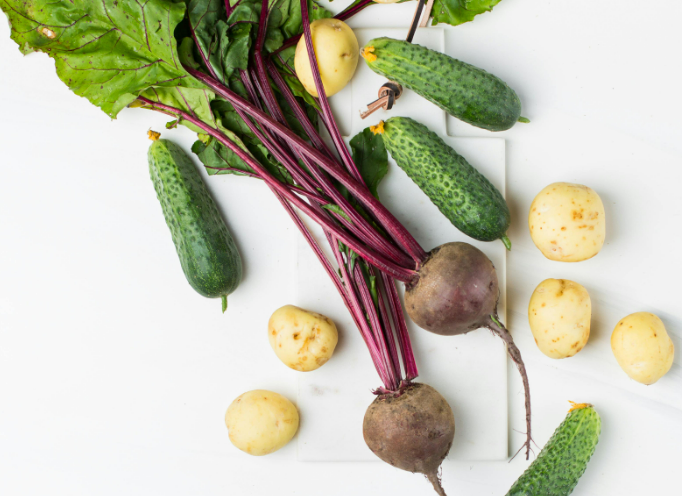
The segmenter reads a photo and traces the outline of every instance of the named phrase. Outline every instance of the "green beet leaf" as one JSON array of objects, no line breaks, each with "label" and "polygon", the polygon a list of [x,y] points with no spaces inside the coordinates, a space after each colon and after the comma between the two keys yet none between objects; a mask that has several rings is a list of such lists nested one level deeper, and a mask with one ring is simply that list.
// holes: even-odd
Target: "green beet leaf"
[{"label": "green beet leaf", "polygon": [[465,23],[473,20],[475,16],[492,10],[493,7],[498,4],[501,0],[435,0],[433,6],[431,15],[433,18],[433,25],[440,23],[446,23],[454,26]]},{"label": "green beet leaf", "polygon": [[[215,139],[205,135],[199,135],[199,139],[193,144],[192,149],[205,167],[209,175],[223,174],[246,175],[254,174],[253,170],[233,152]],[[292,178],[282,166],[271,157],[267,149],[262,144],[245,143],[235,134],[228,130],[222,129],[224,134],[243,149],[248,152],[274,176],[279,180],[293,185]]]},{"label": "green beet leaf", "polygon": [[[244,162],[233,152],[213,138],[206,135],[199,135],[200,139],[195,142],[192,147],[192,151],[196,154],[206,168],[209,175],[222,174],[229,173],[239,175],[245,175],[245,173],[254,173],[245,162]],[[238,137],[227,130],[226,136],[239,145],[243,149],[248,150]]]},{"label": "green beet leaf", "polygon": [[12,29],[11,37],[19,45],[21,52],[42,51],[55,60],[57,73],[61,80],[78,95],[85,97],[113,118],[142,92],[151,87],[167,87],[182,86],[200,88],[201,84],[186,73],[179,60],[174,33],[175,26],[184,18],[185,3],[162,0],[148,0],[143,3],[133,0],[0,0],[0,7],[8,16]]},{"label": "green beet leaf", "polygon": [[353,159],[362,177],[373,195],[378,198],[377,187],[388,171],[388,155],[381,134],[375,134],[368,128],[366,128],[351,139],[350,143]]},{"label": "green beet leaf", "polygon": [[226,23],[225,3],[221,0],[193,0],[188,3],[188,17],[190,29],[197,44],[198,51],[204,63],[210,70],[222,83],[226,83],[234,71],[238,69],[247,69],[253,23],[258,23],[258,11],[253,9],[253,5],[246,4],[237,6]]},{"label": "green beet leaf", "polygon": [[[215,128],[219,128],[219,121],[216,120],[211,108],[211,102],[214,100],[215,96],[211,91],[204,89],[177,87],[165,88],[167,87],[156,87],[148,89],[142,95],[150,100],[177,108],[186,112]],[[179,122],[198,134],[203,132],[203,130],[186,121]]]}]

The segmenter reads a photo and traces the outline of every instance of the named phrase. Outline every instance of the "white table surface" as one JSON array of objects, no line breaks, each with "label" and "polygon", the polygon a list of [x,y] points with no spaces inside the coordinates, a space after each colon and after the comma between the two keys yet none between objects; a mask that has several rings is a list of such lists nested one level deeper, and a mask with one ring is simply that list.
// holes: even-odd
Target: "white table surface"
[{"label": "white table surface", "polygon": [[[287,303],[293,276],[289,270],[295,231],[285,214],[261,184],[245,178],[218,177],[209,182],[237,238],[246,262],[246,278],[223,317],[216,301],[200,299],[184,281],[146,170],[147,128],[161,128],[166,120],[141,110],[123,112],[116,122],[66,89],[45,56],[21,57],[5,23],[0,21],[0,394],[0,495],[264,495],[431,494],[424,479],[380,463],[297,463],[294,443],[267,457],[248,457],[230,445],[221,417],[233,397],[250,388],[273,389],[295,399],[295,371],[272,367],[272,357],[263,351],[263,328],[272,309]],[[492,13],[446,32],[446,52],[497,74],[518,92],[531,123],[497,135],[507,140],[507,197],[514,217],[510,234],[514,247],[507,259],[508,322],[528,366],[533,396],[534,438],[541,447],[564,417],[568,400],[594,402],[603,419],[603,431],[595,454],[574,495],[676,494],[679,490],[679,469],[682,463],[682,384],[680,366],[682,323],[679,250],[682,245],[680,191],[682,180],[682,99],[679,92],[682,3],[667,0],[649,6],[633,0],[614,2],[502,1]],[[548,183],[561,180],[588,184],[602,196],[607,214],[607,242],[598,257],[577,265],[546,261],[531,242],[525,218],[534,195]],[[535,285],[547,277],[569,278],[586,286],[593,299],[592,335],[586,348],[572,360],[552,361],[534,346],[526,318],[526,304]],[[608,343],[612,328],[621,316],[641,309],[659,314],[676,343],[677,355],[671,372],[656,385],[645,387],[629,380],[614,361]],[[510,462],[448,463],[443,472],[444,487],[452,495],[502,495],[529,463],[519,457]],[[412,5],[373,7],[352,22],[353,26],[399,25],[410,20]],[[510,450],[522,444],[523,416],[521,383],[509,364]],[[481,136],[487,133],[450,121],[452,135]],[[183,128],[164,134],[188,147],[193,139]]]}]

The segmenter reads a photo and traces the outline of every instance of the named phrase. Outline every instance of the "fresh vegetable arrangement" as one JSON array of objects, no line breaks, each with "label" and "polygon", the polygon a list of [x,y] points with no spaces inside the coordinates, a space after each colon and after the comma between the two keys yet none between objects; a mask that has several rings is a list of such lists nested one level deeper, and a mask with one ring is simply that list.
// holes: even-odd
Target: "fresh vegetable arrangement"
[{"label": "fresh vegetable arrangement", "polygon": [[[435,390],[412,386],[417,370],[395,283],[400,280],[410,287],[409,315],[427,316],[443,311],[436,328],[427,319],[416,322],[437,333],[458,334],[486,326],[501,336],[524,377],[527,415],[527,457],[530,449],[530,400],[528,382],[518,350],[496,314],[497,282],[492,264],[480,251],[460,243],[455,251],[446,246],[427,253],[372,193],[365,180],[376,174],[358,167],[342,139],[328,103],[313,45],[310,21],[330,15],[307,1],[251,2],[245,0],[233,5],[214,0],[191,0],[184,17],[182,4],[151,0],[143,6],[129,2],[58,2],[41,9],[39,0],[29,2],[2,4],[12,24],[12,37],[26,51],[41,50],[55,59],[60,79],[113,117],[127,105],[149,109],[172,116],[171,126],[182,124],[197,132],[199,139],[193,150],[210,171],[243,174],[262,179],[275,194],[308,241],[340,293],[366,343],[383,385],[376,391],[384,406],[390,397],[411,397],[426,390],[433,401],[417,403],[427,417],[429,409],[443,400]],[[436,433],[450,433],[451,418],[437,418],[430,429],[419,429],[400,420],[415,412],[407,406],[394,418],[396,435],[421,438],[420,461],[396,447],[395,456],[409,460],[400,467],[424,471],[440,492],[436,470],[447,452]],[[291,70],[292,49],[285,48],[284,36],[295,36],[302,29],[318,100],[311,99]],[[323,227],[339,272],[329,261],[294,209],[298,209]],[[485,293],[476,295],[481,301],[480,312],[462,317],[452,311],[466,294],[473,296],[482,277],[491,281]],[[325,145],[316,129],[316,110],[330,134],[338,157]],[[440,284],[446,292],[438,301],[424,298],[422,288]],[[446,276],[456,273],[466,277],[454,286]]]},{"label": "fresh vegetable arrangement", "polygon": [[[455,419],[452,408],[436,389],[415,381],[418,373],[397,285],[405,284],[405,311],[420,328],[448,337],[486,328],[501,337],[524,385],[527,459],[531,448],[531,411],[529,381],[521,354],[498,315],[499,284],[495,267],[484,253],[467,242],[448,243],[426,250],[380,201],[377,188],[388,167],[387,152],[453,224],[470,237],[483,241],[501,240],[509,250],[510,211],[501,193],[440,137],[413,119],[395,116],[354,137],[348,149],[331,112],[328,96],[340,90],[351,80],[360,56],[356,37],[344,21],[373,3],[359,0],[335,17],[311,0],[150,0],[143,4],[129,0],[90,2],[83,0],[0,0],[12,26],[12,36],[22,52],[41,51],[54,58],[59,79],[113,118],[126,107],[149,109],[172,117],[167,127],[183,125],[198,135],[192,150],[210,174],[235,174],[260,179],[271,190],[305,238],[338,291],[365,343],[381,382],[363,420],[364,442],[379,458],[400,469],[425,475],[438,494],[445,495],[438,472],[454,441]],[[237,288],[242,276],[241,258],[217,208],[189,157],[174,143],[156,139],[148,153],[150,173],[187,280],[203,296],[221,298],[225,312],[227,296]],[[496,76],[445,55],[402,41],[378,37],[361,50],[369,68],[412,90],[465,122],[492,131],[503,131],[525,120],[517,94]],[[605,241],[605,211],[597,193],[585,186],[556,182],[537,195],[529,214],[530,236],[549,260],[580,261],[596,256]],[[526,472],[508,494],[570,494],[595,450],[601,420],[590,404],[576,405]],[[586,289],[573,281],[550,279],[538,285],[529,306],[529,320],[538,348],[553,359],[573,356],[586,345],[590,332],[591,302]],[[229,407],[225,419],[232,444],[251,455],[266,455],[283,447],[295,436],[300,418],[295,405],[277,393],[257,389],[238,397]],[[275,355],[292,370],[311,372],[332,358],[339,336],[335,324],[325,316],[289,305],[274,311],[268,326],[268,338]],[[636,313],[621,320],[612,335],[612,351],[627,374],[645,384],[653,384],[671,368],[674,350],[663,323],[653,314]],[[433,21],[457,25],[493,8],[499,1],[435,0]],[[322,227],[333,257],[329,258],[301,217],[301,212]],[[321,137],[321,126],[330,134],[331,146]]]}]

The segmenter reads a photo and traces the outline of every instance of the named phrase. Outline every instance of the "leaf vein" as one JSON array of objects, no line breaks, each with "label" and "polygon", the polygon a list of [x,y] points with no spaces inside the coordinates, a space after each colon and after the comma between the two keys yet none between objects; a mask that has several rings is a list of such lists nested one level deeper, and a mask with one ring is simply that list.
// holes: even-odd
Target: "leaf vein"
[{"label": "leaf vein", "polygon": [[[168,40],[169,38],[171,45],[173,42],[174,38],[171,32],[170,28],[171,24],[170,15],[170,9],[167,9],[167,16],[168,36]],[[176,69],[178,68],[178,64],[177,61],[175,57],[175,52],[172,48],[172,46],[171,47],[171,53],[173,64]]]},{"label": "leaf vein", "polygon": [[150,44],[149,35],[149,31],[147,26],[145,8],[146,4],[145,2],[144,6],[137,0],[135,0],[138,5],[141,9],[142,15],[142,22],[144,27],[146,43],[148,48],[151,53],[152,49]]},{"label": "leaf vein", "polygon": [[[75,67],[68,63],[68,60],[62,59],[65,64],[69,66],[72,70],[77,71],[116,71],[121,72],[136,71],[144,69],[163,61],[162,59],[158,59],[148,64],[141,66],[133,68],[126,69],[120,68],[97,68],[93,67],[83,68],[79,68]],[[172,79],[177,79],[176,77]]]}]

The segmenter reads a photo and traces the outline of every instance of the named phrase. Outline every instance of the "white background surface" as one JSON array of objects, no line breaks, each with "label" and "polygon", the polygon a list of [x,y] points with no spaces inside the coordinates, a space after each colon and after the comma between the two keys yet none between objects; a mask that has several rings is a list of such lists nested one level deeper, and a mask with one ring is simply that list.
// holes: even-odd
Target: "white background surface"
[{"label": "white background surface", "polygon": [[[287,494],[305,495],[388,494],[431,494],[425,480],[380,463],[306,464],[296,462],[294,443],[265,458],[249,458],[230,445],[221,418],[230,400],[247,389],[267,387],[295,398],[295,371],[270,369],[273,357],[263,352],[263,330],[271,310],[290,301],[293,226],[262,185],[246,178],[220,177],[210,181],[246,260],[246,278],[223,317],[216,301],[200,299],[184,281],[147,174],[145,132],[150,126],[160,128],[164,120],[141,111],[124,111],[116,122],[63,87],[46,56],[21,57],[4,22],[0,22],[0,234],[0,495],[158,495]],[[671,0],[648,5],[630,0],[614,3],[504,0],[494,11],[446,33],[447,52],[498,75],[518,92],[531,123],[498,135],[507,139],[507,197],[514,217],[510,235],[515,247],[508,257],[508,322],[525,358],[532,384],[535,440],[541,447],[564,417],[568,399],[593,402],[603,418],[603,432],[596,452],[574,495],[676,494],[682,457],[680,276],[682,148],[682,100],[679,95],[682,5]],[[535,193],[557,179],[588,184],[602,196],[607,212],[607,244],[595,259],[571,266],[545,260],[529,239],[525,217]],[[527,326],[526,305],[534,286],[546,277],[564,277],[582,283],[592,295],[594,311],[590,343],[578,356],[557,363],[536,350]],[[640,309],[658,313],[675,339],[677,357],[671,373],[652,387],[631,382],[615,364],[607,340],[618,318]],[[450,495],[503,495],[529,462],[517,457],[513,462],[447,463],[442,477]],[[371,7],[354,25],[398,25],[410,21],[412,5]],[[510,450],[522,442],[522,388],[509,366]],[[452,121],[451,134],[480,137],[486,133]],[[189,146],[193,138],[180,129],[165,135]]]}]

